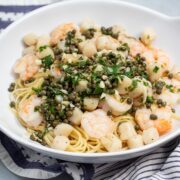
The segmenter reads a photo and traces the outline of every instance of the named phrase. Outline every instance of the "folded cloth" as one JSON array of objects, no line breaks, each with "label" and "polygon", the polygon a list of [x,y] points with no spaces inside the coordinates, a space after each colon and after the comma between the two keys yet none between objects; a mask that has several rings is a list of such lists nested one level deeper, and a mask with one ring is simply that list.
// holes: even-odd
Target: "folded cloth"
[{"label": "folded cloth", "polygon": [[[34,151],[15,142],[9,138],[4,134],[0,131],[0,159],[9,170],[16,174],[20,176],[32,178],[45,179],[55,177],[65,172],[69,174],[73,179],[78,180],[88,180],[92,179],[99,180],[106,180],[104,179],[113,180],[163,180],[180,179],[180,137],[178,137],[164,146],[161,147],[149,154],[140,157],[120,162],[117,158],[117,162],[105,164],[88,164],[76,163],[68,162],[51,158],[40,153]],[[34,6],[0,6],[0,28],[1,30],[5,28],[12,22],[19,18],[28,12],[39,7],[38,5]]]}]

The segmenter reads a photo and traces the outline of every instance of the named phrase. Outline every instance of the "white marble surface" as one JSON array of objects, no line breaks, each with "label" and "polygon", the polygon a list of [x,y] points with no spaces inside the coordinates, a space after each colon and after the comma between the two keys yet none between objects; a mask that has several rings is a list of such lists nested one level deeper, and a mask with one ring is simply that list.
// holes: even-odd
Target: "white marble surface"
[{"label": "white marble surface", "polygon": [[[180,0],[121,0],[123,1],[130,2],[142,5],[153,9],[171,16],[180,16]],[[4,179],[5,180],[27,180],[27,178],[25,178],[19,177],[13,174],[7,169],[4,166],[0,161],[0,180]],[[0,5],[2,5],[6,3],[10,4],[14,4],[18,1],[16,0],[0,0]],[[63,175],[56,178],[52,178],[55,180],[66,180],[71,179],[66,176]],[[21,0],[21,3],[24,4],[29,4],[30,1],[28,0]],[[58,0],[46,0],[47,3],[47,1],[49,2],[51,1],[54,2]],[[34,0],[30,2],[32,2],[36,3],[37,1],[38,0]],[[42,3],[42,1],[40,0],[39,1]],[[45,2],[44,0],[43,2]]]}]

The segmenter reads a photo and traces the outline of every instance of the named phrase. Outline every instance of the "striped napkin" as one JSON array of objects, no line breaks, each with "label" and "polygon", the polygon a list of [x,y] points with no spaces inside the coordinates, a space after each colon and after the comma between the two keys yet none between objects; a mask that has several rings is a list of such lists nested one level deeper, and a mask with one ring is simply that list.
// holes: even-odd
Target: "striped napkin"
[{"label": "striped napkin", "polygon": [[[153,152],[147,155],[137,158],[121,162],[117,162],[105,164],[84,164],[67,162],[60,160],[55,159],[36,152],[16,143],[0,131],[0,159],[7,168],[14,173],[20,176],[32,178],[44,179],[48,179],[59,175],[63,173],[69,174],[73,179],[78,180],[89,180],[93,179],[98,180],[171,180],[173,179],[180,180],[180,137],[177,138]],[[9,24],[18,19],[26,13],[42,6],[37,3],[34,5],[18,5],[14,6],[10,5],[6,5],[0,6],[0,30],[6,28]]]}]

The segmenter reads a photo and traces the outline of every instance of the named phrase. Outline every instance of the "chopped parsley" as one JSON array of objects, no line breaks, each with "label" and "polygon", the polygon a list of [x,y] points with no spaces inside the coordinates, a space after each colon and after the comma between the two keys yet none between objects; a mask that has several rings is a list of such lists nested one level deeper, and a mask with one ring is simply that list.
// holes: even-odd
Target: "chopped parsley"
[{"label": "chopped parsley", "polygon": [[166,88],[169,89],[170,92],[174,92],[173,85],[166,85]]},{"label": "chopped parsley", "polygon": [[146,101],[146,103],[151,103],[152,104],[154,100],[155,99],[151,96],[147,96]]},{"label": "chopped parsley", "polygon": [[138,80],[132,80],[132,82],[130,86],[128,88],[129,91],[132,91],[137,88],[138,84]]},{"label": "chopped parsley", "polygon": [[49,55],[45,57],[42,59],[42,66],[46,69],[50,69],[50,67],[53,63],[53,59],[51,55]]},{"label": "chopped parsley", "polygon": [[153,70],[154,73],[157,73],[159,71],[159,67],[157,66],[155,66]]},{"label": "chopped parsley", "polygon": [[120,47],[117,48],[118,51],[128,51],[129,53],[130,49],[127,43],[123,43]]},{"label": "chopped parsley", "polygon": [[43,45],[45,46],[40,46],[39,48],[39,52],[41,52],[47,48],[48,47],[50,46],[46,45]]},{"label": "chopped parsley", "polygon": [[32,90],[37,94],[39,94],[41,92],[42,88],[40,87],[38,88],[32,87]]}]

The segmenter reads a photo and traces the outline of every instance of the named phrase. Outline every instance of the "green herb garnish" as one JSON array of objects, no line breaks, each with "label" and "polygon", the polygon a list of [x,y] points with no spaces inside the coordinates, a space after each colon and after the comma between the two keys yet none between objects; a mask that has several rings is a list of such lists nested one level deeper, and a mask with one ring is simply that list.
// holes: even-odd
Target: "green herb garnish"
[{"label": "green herb garnish", "polygon": [[43,45],[45,46],[40,46],[39,48],[39,52],[41,52],[47,48],[48,47],[50,46],[46,45]]},{"label": "green herb garnish", "polygon": [[157,73],[159,69],[158,65],[157,67],[156,65],[153,70],[154,73]]},{"label": "green herb garnish", "polygon": [[49,55],[45,57],[42,59],[42,64],[45,69],[50,69],[50,67],[53,63],[53,59],[51,55]]}]

